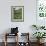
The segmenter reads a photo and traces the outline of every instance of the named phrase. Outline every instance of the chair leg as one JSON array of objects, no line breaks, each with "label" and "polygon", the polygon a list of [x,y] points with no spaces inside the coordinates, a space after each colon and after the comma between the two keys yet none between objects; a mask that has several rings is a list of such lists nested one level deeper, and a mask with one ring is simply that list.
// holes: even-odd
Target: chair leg
[{"label": "chair leg", "polygon": [[15,46],[19,46],[18,43],[18,33],[17,35],[16,41],[17,39],[17,41]]},{"label": "chair leg", "polygon": [[7,42],[5,41],[4,45],[5,43],[5,46],[7,46]]},{"label": "chair leg", "polygon": [[5,40],[4,43],[5,41],[5,46],[7,46],[7,34],[5,34]]}]

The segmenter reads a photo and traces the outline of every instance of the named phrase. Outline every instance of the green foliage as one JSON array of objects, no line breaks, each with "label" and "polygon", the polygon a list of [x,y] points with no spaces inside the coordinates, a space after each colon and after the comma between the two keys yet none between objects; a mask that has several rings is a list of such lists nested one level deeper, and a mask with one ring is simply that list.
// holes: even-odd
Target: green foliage
[{"label": "green foliage", "polygon": [[33,29],[35,26],[36,30],[42,29],[45,29],[45,26],[39,26],[39,27],[36,25],[32,25]]},{"label": "green foliage", "polygon": [[44,13],[39,13],[40,18],[41,17],[44,17]]},{"label": "green foliage", "polygon": [[36,25],[32,25],[33,29],[35,26],[36,30],[38,30],[38,27]]},{"label": "green foliage", "polygon": [[13,12],[14,10],[14,19],[22,19],[22,8],[21,8],[17,10],[14,9]]},{"label": "green foliage", "polygon": [[40,3],[38,10],[39,10],[39,16],[42,17],[46,17],[46,6],[45,5]]},{"label": "green foliage", "polygon": [[37,39],[42,39],[45,35],[46,37],[46,33],[44,32],[36,32],[33,34]]},{"label": "green foliage", "polygon": [[45,27],[46,26],[41,26],[40,29],[44,29]]},{"label": "green foliage", "polygon": [[32,26],[37,27],[36,25],[32,25]]}]

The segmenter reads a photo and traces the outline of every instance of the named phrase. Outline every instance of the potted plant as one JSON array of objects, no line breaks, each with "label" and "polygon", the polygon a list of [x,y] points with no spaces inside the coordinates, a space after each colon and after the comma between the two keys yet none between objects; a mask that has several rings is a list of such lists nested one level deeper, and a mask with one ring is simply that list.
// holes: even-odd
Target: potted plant
[{"label": "potted plant", "polygon": [[33,35],[36,37],[38,42],[40,43],[40,41],[43,37],[46,38],[43,36],[46,36],[45,34],[46,34],[45,32],[35,32]]}]

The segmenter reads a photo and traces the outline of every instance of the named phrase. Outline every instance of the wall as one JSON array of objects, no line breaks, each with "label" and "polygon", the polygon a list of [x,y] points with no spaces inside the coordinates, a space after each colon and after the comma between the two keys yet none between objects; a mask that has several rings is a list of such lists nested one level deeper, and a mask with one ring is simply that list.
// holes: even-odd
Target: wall
[{"label": "wall", "polygon": [[[0,0],[0,34],[2,34],[8,31],[8,32],[11,32],[8,29],[12,27],[16,27],[16,26],[19,27],[19,32],[30,32],[30,36],[32,36],[32,33],[33,32],[30,26],[33,24],[36,24],[36,0]],[[24,22],[11,22],[11,6],[24,6]],[[7,30],[7,31],[6,31]]]}]

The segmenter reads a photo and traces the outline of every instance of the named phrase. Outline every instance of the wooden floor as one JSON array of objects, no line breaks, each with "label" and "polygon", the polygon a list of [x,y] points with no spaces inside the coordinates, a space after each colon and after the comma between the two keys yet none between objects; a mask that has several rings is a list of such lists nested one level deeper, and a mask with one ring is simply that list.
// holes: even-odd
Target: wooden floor
[{"label": "wooden floor", "polygon": [[[15,42],[13,43],[11,42],[10,44],[9,42],[7,46],[15,46]],[[37,43],[32,43],[34,42],[30,43],[30,46],[37,46]],[[5,46],[3,42],[1,43],[0,41],[0,46]],[[44,45],[40,45],[42,46],[46,46],[46,43],[42,44]],[[21,46],[23,46],[22,44]],[[24,44],[24,46],[25,46],[25,45]]]}]

